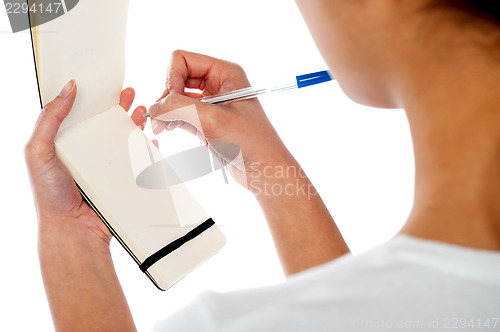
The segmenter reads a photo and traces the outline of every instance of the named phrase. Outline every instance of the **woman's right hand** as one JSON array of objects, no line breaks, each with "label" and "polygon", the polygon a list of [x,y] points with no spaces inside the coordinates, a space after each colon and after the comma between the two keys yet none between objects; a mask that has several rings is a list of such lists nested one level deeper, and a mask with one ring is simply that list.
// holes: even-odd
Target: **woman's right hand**
[{"label": "woman's right hand", "polygon": [[[289,275],[325,263],[350,251],[322,200],[305,174],[283,144],[264,112],[258,100],[254,99],[223,105],[216,105],[199,102],[197,98],[231,91],[251,86],[243,70],[238,65],[206,56],[177,50],[173,55],[168,74],[166,89],[160,101],[150,108],[155,134],[161,133],[165,129],[181,127],[195,134],[201,139],[222,158],[232,160],[227,166],[235,179],[242,185],[254,193],[266,217],[279,256],[286,274]],[[229,143],[237,145],[241,150],[241,158],[233,159],[232,147]],[[186,92],[186,88],[199,89],[201,93]]]},{"label": "woman's right hand", "polygon": [[[183,51],[174,51],[167,75],[166,89],[160,99],[149,110],[152,119],[153,133],[158,134],[165,130],[172,130],[176,128],[182,128],[197,136],[212,150],[228,169],[235,180],[243,186],[254,192],[260,190],[251,183],[260,183],[267,167],[273,169],[291,164],[294,160],[279,137],[266,115],[258,99],[253,99],[222,105],[216,105],[200,102],[198,98],[227,92],[248,87],[250,84],[242,68],[236,64],[199,54]],[[185,89],[197,89],[198,93],[189,92]]]}]

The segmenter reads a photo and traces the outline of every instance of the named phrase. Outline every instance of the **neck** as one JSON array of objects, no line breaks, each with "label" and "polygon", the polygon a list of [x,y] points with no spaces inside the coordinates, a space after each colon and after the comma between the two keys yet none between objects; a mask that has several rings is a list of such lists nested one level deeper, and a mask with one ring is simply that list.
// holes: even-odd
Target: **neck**
[{"label": "neck", "polygon": [[401,80],[400,100],[407,113],[412,133],[416,164],[416,178],[414,207],[402,232],[411,235],[481,249],[500,250],[500,99],[497,86],[500,81],[500,63],[490,59],[481,50],[473,51],[449,52],[441,63],[429,63],[434,57],[418,60],[409,65],[404,72],[409,76]]}]

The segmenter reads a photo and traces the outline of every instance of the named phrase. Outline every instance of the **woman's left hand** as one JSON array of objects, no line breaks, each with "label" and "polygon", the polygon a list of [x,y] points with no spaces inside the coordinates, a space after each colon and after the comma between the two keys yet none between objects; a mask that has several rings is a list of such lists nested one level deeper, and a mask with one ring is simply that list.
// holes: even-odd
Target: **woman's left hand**
[{"label": "woman's left hand", "polygon": [[[105,225],[83,199],[71,175],[55,154],[54,145],[54,140],[62,122],[69,113],[75,100],[77,89],[75,84],[72,80],[65,87],[57,98],[44,107],[35,126],[33,134],[26,146],[25,151],[26,160],[39,222],[39,232],[54,230],[62,231],[67,229],[67,234],[85,236],[96,237],[109,245],[111,234]],[[131,108],[135,95],[133,88],[128,88],[122,91],[120,98],[120,106],[127,111]],[[144,129],[146,119],[142,117],[147,111],[144,106],[138,106],[131,116],[136,125]]]}]

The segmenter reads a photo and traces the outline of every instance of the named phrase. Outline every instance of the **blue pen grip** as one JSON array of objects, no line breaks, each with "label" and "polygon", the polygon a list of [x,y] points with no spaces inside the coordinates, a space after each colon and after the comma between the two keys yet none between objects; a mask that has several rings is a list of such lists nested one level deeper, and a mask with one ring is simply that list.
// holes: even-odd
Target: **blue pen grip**
[{"label": "blue pen grip", "polygon": [[328,71],[321,71],[319,72],[314,73],[298,76],[296,77],[297,83],[298,88],[301,88],[330,81],[332,80],[332,78]]}]

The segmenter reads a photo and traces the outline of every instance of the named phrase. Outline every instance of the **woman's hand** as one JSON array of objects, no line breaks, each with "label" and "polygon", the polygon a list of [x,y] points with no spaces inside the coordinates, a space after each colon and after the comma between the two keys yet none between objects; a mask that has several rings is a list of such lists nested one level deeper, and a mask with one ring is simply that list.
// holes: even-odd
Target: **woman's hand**
[{"label": "woman's hand", "polygon": [[[78,190],[72,177],[66,168],[57,157],[54,150],[54,139],[63,120],[69,114],[75,99],[77,91],[76,84],[72,80],[65,87],[58,97],[46,106],[42,111],[35,126],[34,132],[25,149],[26,160],[31,181],[33,194],[40,225],[40,233],[55,228],[60,230],[66,228],[71,235],[77,233],[83,236],[96,236],[108,244],[111,238],[110,232],[90,207],[86,204]],[[122,91],[120,98],[120,105],[127,111],[131,108],[135,94],[134,89],[128,88]],[[140,106],[132,113],[132,118],[136,125],[144,129],[145,119],[141,116],[147,112],[145,106]]]},{"label": "woman's hand", "polygon": [[[254,193],[265,214],[274,242],[283,265],[285,273],[292,274],[333,259],[349,251],[329,213],[310,181],[283,144],[264,112],[257,98],[224,105],[208,104],[195,99],[203,97],[227,92],[251,86],[244,72],[238,65],[203,55],[182,51],[175,51],[168,72],[166,89],[159,101],[150,108],[154,133],[158,134],[165,129],[170,130],[180,127],[196,135],[201,139],[224,160],[234,178],[242,185]],[[240,148],[241,153],[235,160],[234,145]],[[199,93],[194,93],[185,89],[198,89]]]},{"label": "woman's hand", "polygon": [[[72,108],[77,92],[73,81],[68,83],[58,97],[44,108],[37,122],[32,136],[25,149],[26,159],[39,221],[39,253],[40,265],[46,292],[56,330],[67,331],[136,331],[134,323],[111,259],[109,245],[111,234],[100,219],[82,198],[69,172],[57,157],[54,150],[54,140],[62,122]],[[128,88],[121,92],[120,104],[126,111],[130,110],[135,94],[134,89]],[[134,111],[132,118],[137,125],[144,129],[145,119],[141,116],[146,113],[146,108],[141,106]]]},{"label": "woman's hand", "polygon": [[[255,192],[259,189],[251,183],[257,183],[256,179],[260,178],[265,167],[281,165],[287,165],[293,163],[293,158],[289,153],[268,119],[258,99],[254,99],[223,105],[215,105],[197,101],[198,98],[227,92],[251,86],[242,68],[236,64],[199,54],[183,51],[175,51],[169,67],[165,91],[159,101],[150,108],[153,130],[155,134],[161,133],[164,129],[171,130],[178,128],[184,129],[199,137],[219,158],[228,169],[237,182]],[[195,89],[199,92],[189,92],[185,89]]]}]

